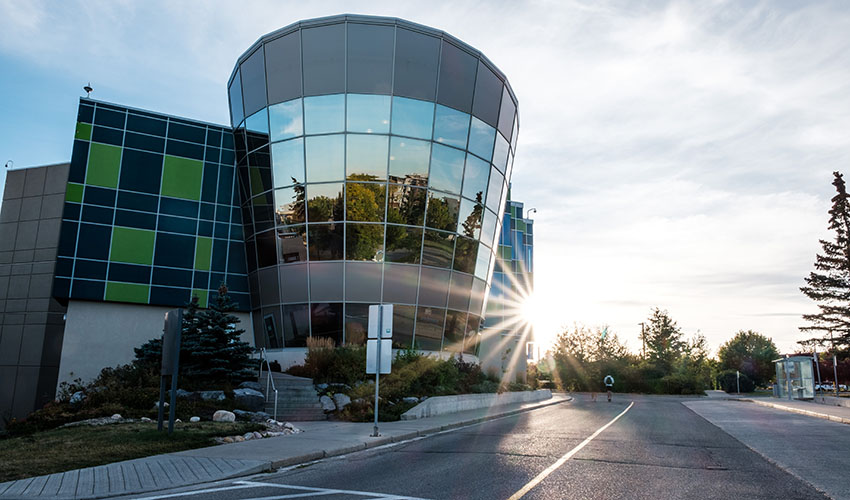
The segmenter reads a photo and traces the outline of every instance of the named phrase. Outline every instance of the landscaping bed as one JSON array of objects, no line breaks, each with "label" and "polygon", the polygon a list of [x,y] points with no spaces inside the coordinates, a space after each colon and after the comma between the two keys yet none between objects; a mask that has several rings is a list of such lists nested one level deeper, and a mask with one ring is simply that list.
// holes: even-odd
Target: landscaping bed
[{"label": "landscaping bed", "polygon": [[167,431],[157,431],[155,422],[137,422],[100,425],[84,425],[54,429],[21,436],[0,439],[0,455],[2,462],[0,469],[0,482],[94,466],[155,455],[216,445],[216,438],[266,430],[266,425],[255,423],[226,423],[218,422],[176,423],[173,435],[168,435]]}]

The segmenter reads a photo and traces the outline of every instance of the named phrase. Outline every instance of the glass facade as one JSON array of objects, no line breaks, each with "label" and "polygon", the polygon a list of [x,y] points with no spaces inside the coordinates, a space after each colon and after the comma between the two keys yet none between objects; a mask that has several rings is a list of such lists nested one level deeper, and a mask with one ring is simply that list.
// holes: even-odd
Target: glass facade
[{"label": "glass facade", "polygon": [[473,352],[497,251],[494,239],[499,236],[518,129],[517,102],[505,79],[481,53],[444,33],[396,19],[343,16],[298,23],[263,37],[241,57],[228,85],[251,302],[258,347],[302,347],[310,335],[331,337],[338,342],[361,337],[366,305],[379,302],[396,304],[395,345],[436,351]]},{"label": "glass facade", "polygon": [[235,154],[232,131],[228,128],[82,99],[79,108],[56,261],[53,296],[63,299],[99,300],[182,307],[195,294],[204,308],[217,291],[221,282],[227,282],[231,296],[241,311],[251,310],[239,196],[235,189]]}]

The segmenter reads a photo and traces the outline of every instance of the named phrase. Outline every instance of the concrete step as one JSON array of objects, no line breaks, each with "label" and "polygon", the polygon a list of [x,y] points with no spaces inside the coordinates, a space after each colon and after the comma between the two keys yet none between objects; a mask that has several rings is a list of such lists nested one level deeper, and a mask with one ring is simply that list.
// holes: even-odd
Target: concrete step
[{"label": "concrete step", "polygon": [[294,413],[285,413],[279,412],[277,418],[278,421],[288,422],[309,421],[323,421],[328,419],[324,413],[318,414]]}]

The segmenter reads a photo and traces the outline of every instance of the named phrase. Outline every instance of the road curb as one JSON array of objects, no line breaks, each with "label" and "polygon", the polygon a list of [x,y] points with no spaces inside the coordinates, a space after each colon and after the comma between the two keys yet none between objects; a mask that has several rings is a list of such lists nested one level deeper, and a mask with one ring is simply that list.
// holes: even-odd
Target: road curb
[{"label": "road curb", "polygon": [[823,419],[844,424],[850,424],[850,418],[841,417],[792,407],[765,401],[761,401],[750,399],[743,398],[739,399],[733,399],[731,400],[753,403],[762,406],[769,407],[785,411]]}]

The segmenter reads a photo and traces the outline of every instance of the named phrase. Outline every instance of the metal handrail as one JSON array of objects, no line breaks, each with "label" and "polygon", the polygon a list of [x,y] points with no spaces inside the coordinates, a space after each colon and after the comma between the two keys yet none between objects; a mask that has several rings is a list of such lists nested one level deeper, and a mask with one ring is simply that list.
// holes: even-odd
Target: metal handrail
[{"label": "metal handrail", "polygon": [[268,400],[270,394],[269,389],[274,390],[274,412],[273,417],[276,422],[277,420],[278,398],[278,391],[275,386],[273,378],[271,374],[272,373],[269,362],[266,357],[266,352],[265,348],[260,348],[260,363],[259,368],[258,383],[262,383],[263,367],[263,363],[265,363],[267,370],[266,384],[265,399]]}]

